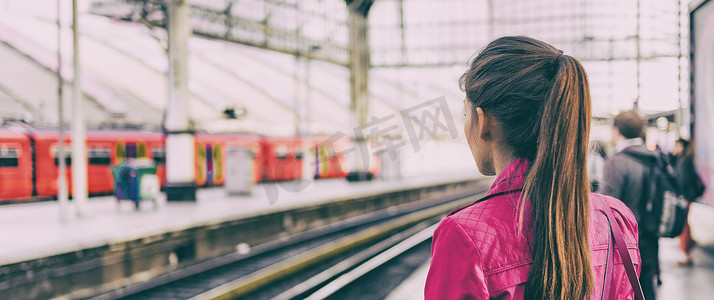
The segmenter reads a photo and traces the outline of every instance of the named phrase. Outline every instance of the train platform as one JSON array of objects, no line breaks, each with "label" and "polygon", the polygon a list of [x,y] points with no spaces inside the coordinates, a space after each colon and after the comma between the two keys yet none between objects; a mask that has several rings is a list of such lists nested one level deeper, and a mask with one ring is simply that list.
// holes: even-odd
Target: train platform
[{"label": "train platform", "polygon": [[[714,252],[714,234],[709,229],[714,221],[714,209],[700,204],[694,204],[690,216],[690,222],[695,240],[699,244],[693,249],[692,256],[693,266],[689,267],[678,266],[676,262],[684,258],[678,247],[679,239],[664,238],[660,240],[660,253],[661,275],[662,284],[658,291],[658,299],[707,299],[714,295]],[[427,261],[421,266],[394,290],[386,299],[390,300],[413,299],[422,299],[430,261]]]},{"label": "train platform", "polygon": [[[308,184],[300,184],[292,182],[262,184],[255,186],[251,196],[228,196],[223,188],[199,189],[196,202],[168,202],[159,198],[157,210],[151,202],[141,203],[140,210],[135,210],[132,201],[117,202],[112,196],[90,198],[81,217],[76,216],[72,202],[65,221],[60,217],[59,204],[54,201],[0,206],[0,227],[7,229],[0,239],[0,295],[13,289],[18,289],[5,295],[46,296],[67,296],[71,298],[82,298],[144,280],[195,261],[201,261],[254,246],[358,214],[368,209],[378,209],[422,197],[433,196],[471,183],[479,178],[472,172],[406,178],[396,181],[380,181],[349,183],[342,179],[317,180]],[[57,287],[71,280],[70,286],[80,281],[88,286],[63,291]],[[68,279],[67,273],[77,273],[78,278]],[[89,269],[96,269],[95,273],[80,274]],[[244,234],[239,237],[226,237],[231,234]],[[100,277],[101,281],[86,279]],[[371,203],[363,199],[375,199]]]},{"label": "train platform", "polygon": [[[125,240],[129,240],[166,232],[176,231],[211,223],[218,223],[224,220],[244,218],[273,211],[290,209],[307,205],[335,201],[346,198],[357,198],[379,194],[477,178],[470,173],[434,176],[408,178],[398,181],[381,181],[349,183],[342,179],[317,180],[304,187],[294,182],[270,183],[255,186],[252,196],[227,196],[223,188],[211,188],[199,189],[196,202],[166,202],[163,196],[158,201],[159,208],[155,209],[152,202],[142,203],[139,211],[135,211],[132,201],[117,202],[113,196],[93,197],[87,203],[85,215],[80,217],[76,216],[76,207],[70,202],[67,220],[62,220],[59,211],[59,205],[56,201],[0,206],[0,228],[22,228],[0,236],[0,266],[31,259],[39,258]],[[277,193],[276,198],[269,199],[268,193]]]}]

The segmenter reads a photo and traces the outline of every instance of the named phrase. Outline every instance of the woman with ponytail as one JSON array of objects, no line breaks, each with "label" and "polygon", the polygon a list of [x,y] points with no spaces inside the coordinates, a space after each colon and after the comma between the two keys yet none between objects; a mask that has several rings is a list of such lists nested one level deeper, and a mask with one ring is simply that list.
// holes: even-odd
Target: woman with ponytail
[{"label": "woman with ponytail", "polygon": [[470,148],[479,170],[483,175],[498,175],[486,196],[450,213],[441,223],[435,232],[432,247],[432,259],[425,290],[425,299],[633,299],[633,290],[623,263],[622,255],[617,255],[611,239],[610,222],[598,205],[607,206],[612,213],[612,227],[620,227],[625,246],[621,249],[635,263],[630,273],[639,272],[640,257],[637,248],[637,224],[631,211],[619,200],[590,192],[586,163],[591,117],[590,93],[585,70],[576,59],[541,41],[525,37],[503,37],[492,42],[472,60],[469,70],[459,79],[466,96],[464,107],[466,119],[464,131]]}]

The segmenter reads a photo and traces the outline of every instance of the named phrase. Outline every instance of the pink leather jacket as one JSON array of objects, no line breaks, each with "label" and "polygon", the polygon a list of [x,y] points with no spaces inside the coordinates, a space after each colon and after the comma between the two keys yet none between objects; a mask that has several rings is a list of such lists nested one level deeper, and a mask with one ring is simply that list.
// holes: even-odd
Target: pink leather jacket
[{"label": "pink leather jacket", "polygon": [[[455,210],[443,220],[435,231],[432,246],[432,259],[426,283],[425,299],[523,299],[525,286],[532,264],[531,246],[533,242],[533,222],[530,204],[527,200],[525,206],[522,235],[518,233],[518,215],[525,175],[530,165],[525,159],[518,159],[507,166],[494,182],[485,199]],[[605,214],[592,209],[591,218],[590,237],[594,275],[594,293],[591,299],[600,299],[603,292],[610,229]],[[614,198],[598,194],[592,194],[591,198],[599,197],[612,208],[613,214],[622,229],[624,239],[639,275],[641,260],[638,249],[637,223],[632,212],[620,201]],[[634,299],[634,294],[619,256],[615,253],[615,262],[611,289],[615,289],[617,299]]]}]

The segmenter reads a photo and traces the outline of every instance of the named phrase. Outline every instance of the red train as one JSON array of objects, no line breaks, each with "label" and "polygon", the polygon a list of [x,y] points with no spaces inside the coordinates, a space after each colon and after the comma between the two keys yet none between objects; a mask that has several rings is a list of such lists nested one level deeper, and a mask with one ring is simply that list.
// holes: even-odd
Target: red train
[{"label": "red train", "polygon": [[[349,168],[344,154],[350,146],[350,141],[346,138],[335,142],[325,143],[326,137],[314,137],[306,139],[308,152],[304,154],[303,139],[270,137],[244,134],[213,134],[197,133],[195,137],[196,157],[196,182],[198,186],[221,186],[225,180],[225,158],[226,148],[241,146],[251,148],[254,153],[253,175],[255,182],[293,180],[301,177],[302,159],[309,159],[316,162],[310,166],[315,168],[315,178],[326,178],[345,177]],[[56,197],[59,158],[57,152],[58,134],[56,130],[37,129],[18,126],[0,128],[0,201],[7,200],[42,198]],[[142,158],[153,159],[157,165],[157,174],[164,185],[165,177],[165,150],[163,134],[158,132],[116,130],[112,131],[88,131],[87,136],[88,172],[88,190],[91,195],[109,194],[113,192],[114,185],[111,168],[128,158]],[[67,179],[71,191],[71,157],[66,154]],[[69,153],[71,138],[68,132],[65,136],[66,153]]]}]

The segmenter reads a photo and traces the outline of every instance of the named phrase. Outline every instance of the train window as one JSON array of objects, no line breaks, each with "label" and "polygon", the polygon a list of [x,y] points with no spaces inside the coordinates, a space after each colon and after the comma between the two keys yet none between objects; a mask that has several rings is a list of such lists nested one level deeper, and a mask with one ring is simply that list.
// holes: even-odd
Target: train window
[{"label": "train window", "polygon": [[88,151],[89,164],[92,165],[109,165],[111,164],[111,160],[110,151],[108,148],[90,148]]},{"label": "train window", "polygon": [[152,148],[151,151],[151,155],[153,159],[156,163],[165,163],[165,149],[163,148]]},{"label": "train window", "polygon": [[[71,166],[71,161],[72,163],[71,156],[66,156],[65,159],[65,165],[67,166]],[[56,156],[54,159],[55,166],[59,166],[59,160]]]},{"label": "train window", "polygon": [[19,164],[19,153],[17,149],[11,148],[7,148],[3,147],[5,148],[0,148],[0,167],[17,167]]},{"label": "train window", "polygon": [[288,151],[286,147],[279,147],[275,149],[276,155],[276,157],[281,160],[283,160],[287,158],[287,153]]},{"label": "train window", "polygon": [[301,160],[303,158],[304,154],[304,153],[303,149],[296,149],[295,152],[295,157],[297,160]]},{"label": "train window", "polygon": [[[72,161],[71,158],[71,151],[66,147],[65,146],[64,152],[65,160],[65,164],[66,166],[70,166]],[[58,152],[58,150],[57,148],[53,148],[52,151],[52,155],[54,159],[54,162],[55,166],[59,166],[59,160],[57,156]]]}]

